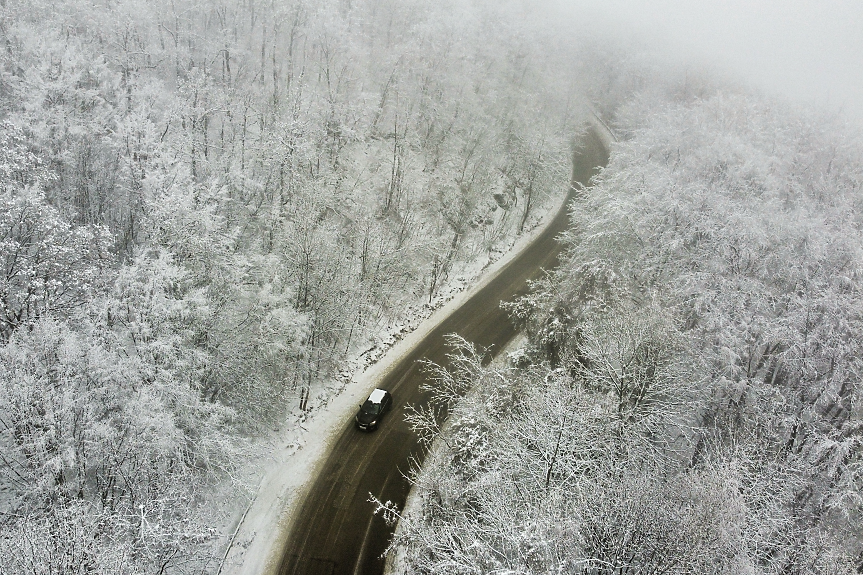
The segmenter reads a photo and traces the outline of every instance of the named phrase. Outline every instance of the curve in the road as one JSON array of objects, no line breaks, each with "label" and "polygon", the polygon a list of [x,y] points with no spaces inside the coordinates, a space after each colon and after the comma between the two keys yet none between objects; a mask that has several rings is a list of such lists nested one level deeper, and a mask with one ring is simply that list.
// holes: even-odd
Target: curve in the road
[{"label": "curve in the road", "polygon": [[[502,349],[516,333],[500,303],[526,293],[528,280],[557,264],[560,246],[556,239],[568,223],[567,202],[544,232],[480,291],[476,293],[432,331],[379,382],[377,386],[390,390],[394,398],[394,408],[377,431],[368,434],[356,430],[349,420],[333,447],[295,517],[279,569],[281,575],[375,575],[384,573],[383,555],[393,532],[368,500],[370,492],[382,501],[391,501],[403,508],[410,486],[406,477],[412,459],[420,461],[424,454],[416,438],[402,418],[406,404],[421,405],[426,399],[420,389],[425,377],[417,360],[425,358],[440,364],[444,363],[447,350],[444,341],[445,334],[456,333],[477,345],[497,350]],[[587,184],[597,168],[607,164],[608,152],[599,133],[591,128],[573,156],[572,189],[576,190]]]}]

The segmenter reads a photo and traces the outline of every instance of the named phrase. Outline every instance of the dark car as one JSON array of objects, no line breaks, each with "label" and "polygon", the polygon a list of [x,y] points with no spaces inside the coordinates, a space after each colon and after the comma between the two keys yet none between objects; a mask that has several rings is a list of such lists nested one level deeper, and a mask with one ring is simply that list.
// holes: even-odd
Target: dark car
[{"label": "dark car", "polygon": [[355,418],[356,425],[361,430],[367,431],[375,429],[384,415],[392,407],[392,396],[388,391],[381,389],[375,389],[368,398],[361,406]]}]

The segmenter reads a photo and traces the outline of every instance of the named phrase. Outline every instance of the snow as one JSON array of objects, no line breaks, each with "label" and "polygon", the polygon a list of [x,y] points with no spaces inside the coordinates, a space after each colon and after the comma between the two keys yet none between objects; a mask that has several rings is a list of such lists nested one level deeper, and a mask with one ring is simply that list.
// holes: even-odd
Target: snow
[{"label": "snow", "polygon": [[386,391],[379,389],[375,389],[369,397],[369,401],[373,403],[381,403],[386,395]]},{"label": "snow", "polygon": [[[474,262],[474,269],[465,268],[432,302],[412,311],[425,319],[420,322],[409,321],[408,325],[397,324],[377,338],[374,346],[350,362],[353,374],[344,370],[337,379],[336,394],[317,411],[292,413],[293,422],[286,422],[285,430],[274,439],[272,456],[264,471],[255,497],[247,508],[237,510],[233,528],[226,531],[234,533],[219,573],[226,575],[258,575],[276,573],[281,551],[285,544],[293,517],[323,462],[331,444],[337,440],[356,408],[388,371],[422,339],[477,291],[489,282],[519,253],[542,232],[560,208],[566,196],[562,194],[542,217],[533,221],[533,228],[514,242],[508,252],[492,263]],[[467,280],[482,273],[474,283]]]}]

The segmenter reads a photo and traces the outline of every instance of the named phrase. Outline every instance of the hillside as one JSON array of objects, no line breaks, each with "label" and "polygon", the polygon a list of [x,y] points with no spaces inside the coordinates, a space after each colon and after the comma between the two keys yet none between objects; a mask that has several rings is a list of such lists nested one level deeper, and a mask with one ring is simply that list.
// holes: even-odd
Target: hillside
[{"label": "hillside", "polygon": [[[614,122],[621,139],[613,148],[610,164],[572,206],[566,260],[532,293],[507,307],[529,336],[529,344],[512,355],[510,367],[482,367],[482,351],[463,341],[454,343],[452,366],[432,369],[429,387],[453,413],[442,432],[420,411],[412,417],[418,433],[432,446],[426,465],[415,473],[414,504],[402,518],[393,548],[400,556],[399,573],[858,573],[863,566],[863,545],[859,528],[863,506],[863,422],[860,380],[863,358],[863,148],[860,132],[834,119],[740,90],[715,87],[695,95],[676,89],[635,93],[616,110]],[[402,511],[381,506],[394,519]]]},{"label": "hillside", "polygon": [[0,570],[4,573],[196,573],[217,571],[229,523],[244,507],[275,428],[300,431],[308,412],[325,408],[353,367],[367,365],[388,344],[388,335],[428,314],[449,290],[470,280],[468,273],[499,257],[541,214],[567,174],[570,141],[584,114],[575,84],[557,79],[534,17],[514,4],[365,1],[289,2],[158,0],[32,2],[5,0],[0,5],[0,259]]}]

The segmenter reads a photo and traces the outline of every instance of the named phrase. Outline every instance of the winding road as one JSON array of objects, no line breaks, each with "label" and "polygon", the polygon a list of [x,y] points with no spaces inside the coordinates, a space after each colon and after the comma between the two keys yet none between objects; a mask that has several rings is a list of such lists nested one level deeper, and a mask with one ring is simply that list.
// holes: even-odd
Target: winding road
[{"label": "winding road", "polygon": [[[387,525],[368,500],[370,492],[383,501],[391,501],[403,508],[410,488],[406,475],[413,459],[420,460],[424,453],[403,418],[405,405],[423,403],[426,399],[419,388],[425,378],[416,360],[424,358],[443,364],[447,350],[444,341],[444,334],[455,333],[478,345],[500,351],[514,336],[515,331],[505,312],[500,307],[500,301],[513,299],[527,292],[527,279],[538,277],[542,270],[556,266],[561,247],[555,237],[567,227],[569,197],[543,234],[505,267],[483,288],[433,330],[376,385],[393,393],[394,406],[377,431],[366,433],[356,430],[351,421],[346,421],[345,426],[295,517],[278,571],[281,575],[375,575],[384,573],[385,562],[382,557],[394,528]],[[602,139],[594,129],[589,129],[580,149],[573,154],[573,191],[587,183],[598,167],[607,165],[608,153]]]}]

